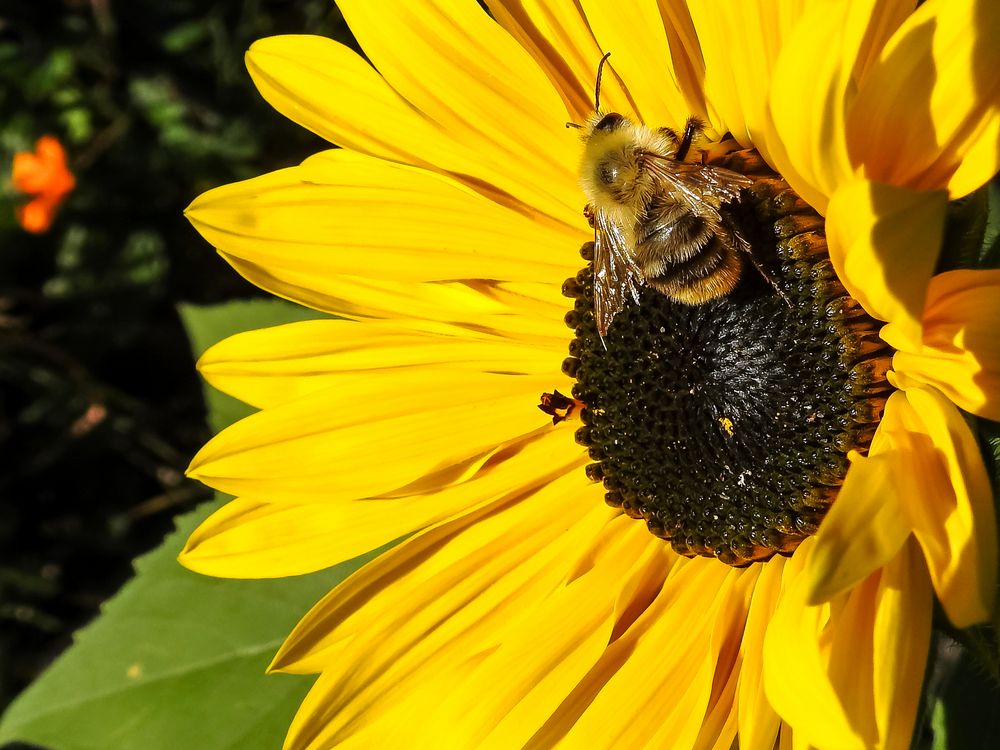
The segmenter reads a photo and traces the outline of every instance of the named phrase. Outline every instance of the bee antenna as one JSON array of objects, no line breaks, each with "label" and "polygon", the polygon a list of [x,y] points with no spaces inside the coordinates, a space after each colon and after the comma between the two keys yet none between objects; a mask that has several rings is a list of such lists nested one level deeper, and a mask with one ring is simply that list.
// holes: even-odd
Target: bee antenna
[{"label": "bee antenna", "polygon": [[611,52],[607,52],[601,59],[597,71],[595,91],[595,113],[600,111],[599,103],[600,99],[601,84],[603,69],[606,62],[611,55]]},{"label": "bee antenna", "polygon": [[566,122],[565,125],[567,128],[584,129],[584,126],[581,125],[573,122]]}]

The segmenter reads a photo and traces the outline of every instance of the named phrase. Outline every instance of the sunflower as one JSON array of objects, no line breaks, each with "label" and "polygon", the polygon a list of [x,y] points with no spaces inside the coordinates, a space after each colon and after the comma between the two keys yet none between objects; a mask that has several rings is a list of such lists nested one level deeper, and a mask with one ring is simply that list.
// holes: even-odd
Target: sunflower
[{"label": "sunflower", "polygon": [[[199,363],[208,382],[262,410],[219,434],[195,458],[189,472],[214,488],[238,496],[195,531],[180,559],[195,571],[229,577],[276,577],[312,572],[402,538],[315,604],[280,649],[272,669],[320,675],[292,723],[285,747],[576,747],[769,748],[906,748],[912,735],[928,650],[934,597],[957,628],[986,620],[992,610],[997,566],[992,487],[964,412],[1000,420],[1000,271],[938,269],[950,204],[991,179],[1000,162],[1000,6],[990,0],[789,3],[534,2],[426,0],[385,4],[338,1],[369,62],[339,43],[305,35],[256,42],[246,57],[254,82],[275,109],[339,146],[288,169],[210,191],[191,204],[189,220],[240,274],[274,294],[338,317],[240,334],[213,347]],[[758,191],[740,220],[768,263],[760,275],[748,266],[735,292],[700,306],[682,305],[647,287],[601,338],[593,325],[592,231],[581,213],[579,136],[565,124],[591,115],[596,63],[612,50],[601,88],[602,110],[681,133],[692,114],[704,122],[703,158],[756,160]]]}]

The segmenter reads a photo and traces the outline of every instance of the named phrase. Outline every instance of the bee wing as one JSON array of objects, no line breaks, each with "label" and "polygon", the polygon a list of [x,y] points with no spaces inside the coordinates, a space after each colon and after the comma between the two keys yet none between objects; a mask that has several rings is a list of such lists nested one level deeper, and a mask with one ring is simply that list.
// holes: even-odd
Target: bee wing
[{"label": "bee wing", "polygon": [[628,296],[637,304],[639,300],[639,290],[644,280],[630,250],[628,239],[621,226],[612,221],[602,212],[598,211],[595,216],[595,245],[593,274],[594,296],[594,313],[598,331],[602,339],[613,319],[625,306]]},{"label": "bee wing", "polygon": [[724,168],[696,163],[681,162],[651,154],[646,162],[647,170],[667,187],[673,197],[683,202],[696,215],[716,221],[722,219],[717,207],[723,203],[738,200],[742,189],[751,187],[754,181],[746,176]]}]

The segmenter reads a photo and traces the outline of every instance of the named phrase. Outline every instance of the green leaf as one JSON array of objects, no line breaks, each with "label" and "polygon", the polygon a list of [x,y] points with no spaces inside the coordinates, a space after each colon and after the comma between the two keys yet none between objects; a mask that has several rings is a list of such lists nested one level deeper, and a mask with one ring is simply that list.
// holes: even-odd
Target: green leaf
[{"label": "green leaf", "polygon": [[[270,299],[234,301],[218,305],[205,307],[183,304],[178,309],[190,339],[193,355],[197,359],[213,344],[233,334],[245,331],[299,321],[326,317],[321,313],[280,300]],[[251,407],[219,391],[207,383],[203,383],[209,423],[215,433],[255,411]]]},{"label": "green leaf", "polygon": [[983,240],[987,225],[988,203],[987,187],[984,187],[964,197],[949,203],[945,222],[942,254],[937,272],[976,267],[982,256]]},{"label": "green leaf", "polygon": [[982,266],[988,268],[1000,268],[1000,178],[994,178],[985,189],[987,197],[987,216],[980,261]]},{"label": "green leaf", "polygon": [[[179,519],[176,529],[158,550],[136,561],[136,576],[103,608],[101,617],[77,634],[73,645],[11,705],[0,721],[0,745],[13,741],[31,742],[55,750],[173,750],[177,748],[205,750],[272,750],[279,747],[296,709],[312,683],[311,677],[263,674],[273,654],[301,616],[327,591],[381,550],[311,575],[284,579],[251,581],[214,579],[186,571],[175,559],[194,527],[229,499],[223,497]],[[207,307],[184,305],[180,310],[196,357],[218,340],[241,331],[317,317],[321,314],[278,300],[252,300]],[[208,387],[212,424],[218,429],[251,409]]]},{"label": "green leaf", "polygon": [[173,53],[184,53],[208,37],[210,30],[202,18],[186,22],[166,32],[162,37],[161,42],[167,51]]},{"label": "green leaf", "polygon": [[222,499],[180,518],[177,529],[158,550],[136,561],[137,574],[104,608],[101,618],[78,633],[74,645],[12,704],[0,723],[0,744],[15,740],[37,743],[53,750],[224,750],[274,750],[280,747],[290,720],[313,680],[305,676],[263,674],[272,656],[292,627],[314,602],[377,552],[311,575],[288,579],[253,581],[220,580],[197,575],[181,567],[175,559],[186,538],[201,520],[224,503]]},{"label": "green leaf", "polygon": [[934,706],[931,721],[931,728],[933,735],[931,750],[948,750],[948,742],[946,716],[943,703],[939,701]]}]

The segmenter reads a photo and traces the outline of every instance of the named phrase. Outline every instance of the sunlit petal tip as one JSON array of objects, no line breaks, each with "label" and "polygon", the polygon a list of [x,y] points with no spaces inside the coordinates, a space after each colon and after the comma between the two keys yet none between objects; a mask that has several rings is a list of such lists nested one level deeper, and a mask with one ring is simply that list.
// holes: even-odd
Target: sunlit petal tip
[{"label": "sunlit petal tip", "polygon": [[[266,328],[240,333],[226,338],[217,342],[204,351],[197,359],[195,364],[197,371],[215,387],[211,380],[217,372],[237,368],[241,364],[249,362],[258,362],[264,359],[260,351],[254,345],[266,337],[275,328]],[[225,388],[219,388],[225,392],[230,393]]]},{"label": "sunlit petal tip", "polygon": [[230,435],[244,431],[245,427],[236,423],[218,433],[202,446],[191,459],[185,471],[185,475],[212,486],[213,473],[210,469],[217,459],[225,455],[226,449],[221,447],[230,443]]},{"label": "sunlit petal tip", "polygon": [[[245,561],[235,561],[237,565],[218,565],[218,559],[213,555],[204,553],[200,544],[189,540],[177,557],[178,563],[191,572],[212,577],[251,579],[270,577],[274,575],[265,568],[255,569],[244,564]],[[234,576],[234,570],[239,574]]]},{"label": "sunlit petal tip", "polygon": [[201,573],[203,572],[198,565],[197,561],[193,559],[193,558],[186,544],[183,550],[178,554],[177,559],[178,563],[192,572]]},{"label": "sunlit petal tip", "polygon": [[259,56],[268,55],[285,56],[293,60],[300,60],[302,56],[302,45],[310,45],[315,48],[329,47],[338,44],[329,38],[306,34],[283,34],[258,39],[252,42],[246,53],[247,56]]},{"label": "sunlit petal tip", "polygon": [[336,64],[345,56],[355,54],[345,46],[328,38],[312,35],[279,35],[258,40],[253,43],[244,55],[245,64],[254,82],[265,94],[289,97],[292,102],[302,96],[302,106],[309,107],[312,103],[309,84],[315,84],[317,76],[322,74],[323,69]]},{"label": "sunlit petal tip", "polygon": [[182,549],[178,554],[177,560],[182,566],[191,571],[199,574],[215,576],[221,574],[212,565],[203,558],[200,549],[200,544],[204,536],[203,523],[186,541]]},{"label": "sunlit petal tip", "polygon": [[186,477],[201,481],[207,476],[202,471],[204,461],[202,457],[204,451],[204,447],[192,458],[184,472]]},{"label": "sunlit petal tip", "polygon": [[204,377],[208,376],[212,367],[215,363],[209,353],[212,350],[209,350],[204,353],[196,360],[195,365],[196,370]]},{"label": "sunlit petal tip", "polygon": [[216,556],[210,553],[206,554],[200,543],[193,543],[189,541],[177,556],[177,562],[186,569],[196,574],[220,578],[245,579],[259,579],[275,577],[268,566],[255,566],[247,564],[247,560],[235,559],[227,561],[222,561]]},{"label": "sunlit petal tip", "polygon": [[199,214],[200,211],[211,206],[221,197],[227,194],[231,193],[232,184],[210,189],[201,194],[194,199],[184,208],[183,213],[186,218],[193,223],[200,219]]}]

